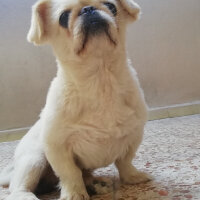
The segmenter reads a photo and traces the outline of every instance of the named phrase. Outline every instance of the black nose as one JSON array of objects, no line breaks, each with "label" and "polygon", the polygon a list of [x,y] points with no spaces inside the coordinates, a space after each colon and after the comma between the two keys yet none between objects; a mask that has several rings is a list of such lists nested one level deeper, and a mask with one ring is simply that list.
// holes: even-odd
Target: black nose
[{"label": "black nose", "polygon": [[85,6],[87,7],[83,7],[80,12],[80,15],[87,14],[93,14],[96,9],[95,7],[91,6]]}]

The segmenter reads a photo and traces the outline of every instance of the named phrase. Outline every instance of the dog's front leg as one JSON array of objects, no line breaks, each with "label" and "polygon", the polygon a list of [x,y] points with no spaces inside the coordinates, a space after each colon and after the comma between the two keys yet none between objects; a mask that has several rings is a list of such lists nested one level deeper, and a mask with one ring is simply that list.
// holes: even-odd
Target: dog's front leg
[{"label": "dog's front leg", "polygon": [[48,160],[52,167],[55,172],[60,179],[61,191],[61,195],[60,200],[89,200],[89,197],[86,190],[82,175],[82,171],[80,169],[76,164],[74,160],[74,155],[72,151],[72,150],[64,145],[55,144],[52,143],[47,145],[46,151],[46,155]]},{"label": "dog's front leg", "polygon": [[115,164],[118,169],[121,181],[124,183],[129,184],[135,184],[149,181],[153,178],[152,177],[144,172],[141,172],[136,169],[132,164],[132,159],[134,158],[137,148],[134,148],[134,146],[130,147],[126,155],[122,158],[118,159],[115,163]]}]

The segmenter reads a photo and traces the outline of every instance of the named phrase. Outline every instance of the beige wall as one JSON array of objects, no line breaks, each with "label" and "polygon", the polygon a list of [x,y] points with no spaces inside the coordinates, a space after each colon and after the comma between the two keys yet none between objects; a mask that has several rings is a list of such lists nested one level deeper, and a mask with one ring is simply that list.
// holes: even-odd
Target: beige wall
[{"label": "beige wall", "polygon": [[168,105],[192,102],[200,100],[200,0],[138,0],[142,8],[143,14],[141,20],[129,29],[129,51],[135,67],[137,71],[143,88],[145,92],[146,99],[150,107],[164,106]]},{"label": "beige wall", "polygon": [[[130,28],[128,34],[128,42],[129,54],[137,71],[142,87],[144,90],[147,102],[150,107],[166,106],[168,105],[186,103],[200,100],[200,0],[137,0],[141,6],[143,11],[142,19]],[[55,74],[56,69],[54,59],[50,50],[45,47],[34,47],[25,40],[30,21],[30,7],[34,1],[32,0],[0,0],[0,130],[29,126],[37,119],[39,113],[45,102],[45,97],[50,81]]]},{"label": "beige wall", "polygon": [[29,28],[30,20],[30,14],[31,6],[34,2],[34,0],[0,0],[0,130],[13,128],[30,126],[37,118],[41,109],[44,105],[46,93],[50,82],[56,71],[55,62],[51,52],[45,47],[37,48],[30,44],[26,40],[26,35]]}]

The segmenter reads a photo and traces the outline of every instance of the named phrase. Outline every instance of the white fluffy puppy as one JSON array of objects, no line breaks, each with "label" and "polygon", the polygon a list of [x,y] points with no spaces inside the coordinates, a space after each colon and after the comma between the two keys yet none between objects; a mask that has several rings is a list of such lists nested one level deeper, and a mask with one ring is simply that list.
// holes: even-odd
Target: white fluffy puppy
[{"label": "white fluffy puppy", "polygon": [[41,180],[49,174],[52,168],[56,175],[60,180],[62,200],[89,200],[85,184],[90,170],[106,166],[112,163],[116,164],[122,181],[129,184],[133,184],[147,181],[151,178],[144,173],[138,171],[131,163],[142,140],[144,127],[147,117],[146,105],[134,70],[128,61],[125,48],[125,33],[128,22],[135,21],[138,17],[140,8],[133,0],[40,0],[33,7],[31,27],[28,36],[28,40],[36,44],[47,43],[51,45],[57,59],[58,69],[57,75],[52,82],[48,94],[45,106],[38,121],[21,141],[16,150],[13,164],[2,172],[0,181],[1,185],[8,185],[11,193],[7,200],[36,200],[37,198],[33,193]]}]

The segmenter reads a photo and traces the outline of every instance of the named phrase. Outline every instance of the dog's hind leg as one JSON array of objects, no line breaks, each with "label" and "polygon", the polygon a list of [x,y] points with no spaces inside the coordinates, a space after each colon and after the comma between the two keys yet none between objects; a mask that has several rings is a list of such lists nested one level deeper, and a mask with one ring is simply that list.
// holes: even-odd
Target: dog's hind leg
[{"label": "dog's hind leg", "polygon": [[38,199],[33,193],[35,190],[38,184],[48,165],[44,152],[43,153],[42,143],[40,140],[39,135],[41,131],[41,124],[40,119],[22,139],[16,149],[14,157],[14,167],[12,177],[11,177],[9,189],[11,193],[7,198],[6,200],[38,200]]},{"label": "dog's hind leg", "polygon": [[11,178],[13,174],[13,170],[14,166],[13,162],[11,163],[3,169],[3,170],[0,174],[0,186],[7,187],[9,186]]},{"label": "dog's hind leg", "polygon": [[38,200],[38,199],[33,193],[35,190],[43,173],[47,166],[47,162],[45,157],[44,156],[39,154],[40,155],[35,154],[37,155],[28,155],[24,156],[18,160],[15,166],[14,172],[10,185],[9,189],[11,193],[6,199],[7,200]]}]

